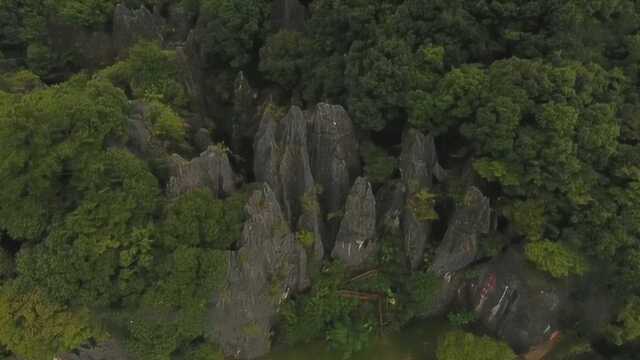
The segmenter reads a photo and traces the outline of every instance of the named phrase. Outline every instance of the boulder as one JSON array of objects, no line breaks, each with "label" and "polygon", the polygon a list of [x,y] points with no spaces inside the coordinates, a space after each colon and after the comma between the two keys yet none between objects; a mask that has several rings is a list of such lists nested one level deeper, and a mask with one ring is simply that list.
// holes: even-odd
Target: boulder
[{"label": "boulder", "polygon": [[494,259],[490,263],[482,265],[476,270],[479,274],[477,280],[471,281],[468,288],[468,303],[479,317],[481,322],[487,329],[500,338],[506,341],[519,353],[528,352],[535,347],[554,339],[559,334],[560,320],[560,313],[568,301],[568,293],[567,286],[536,269],[526,259],[523,253],[519,249],[510,248],[507,252]]},{"label": "boulder", "polygon": [[298,290],[309,283],[306,273],[300,270],[301,257],[304,250],[291,231],[274,193],[268,185],[264,184],[262,189],[255,191],[249,200],[246,209],[249,217],[244,226],[238,250],[230,253],[230,263],[225,287],[216,297],[210,313],[210,323],[214,325],[209,334],[212,340],[217,342],[227,356],[242,359],[253,359],[269,352],[271,345],[271,331],[276,319],[279,305],[293,292]]},{"label": "boulder", "polygon": [[424,221],[417,218],[408,204],[410,197],[421,191],[429,191],[433,185],[433,175],[434,169],[438,164],[434,140],[432,135],[426,136],[417,130],[409,129],[403,134],[402,145],[402,152],[400,158],[400,167],[401,177],[406,188],[406,201],[401,220],[403,235],[404,250],[407,262],[412,270],[419,269],[423,262],[426,245],[431,232],[431,221]]},{"label": "boulder", "polygon": [[172,196],[176,196],[203,187],[207,187],[216,196],[221,197],[236,190],[235,180],[236,178],[233,171],[226,151],[220,146],[212,145],[198,156],[190,161],[183,159],[180,155],[172,154],[169,160],[169,171],[170,177],[168,187],[168,193]]},{"label": "boulder", "polygon": [[115,8],[113,16],[113,38],[114,46],[118,54],[122,55],[126,54],[128,48],[141,40],[158,41],[163,42],[162,31],[165,21],[160,17],[155,15],[143,6],[136,10],[130,9],[125,4],[118,4]]},{"label": "boulder", "polygon": [[489,199],[482,194],[476,187],[472,186],[467,189],[462,205],[461,203],[455,211],[442,241],[436,250],[435,257],[430,267],[430,270],[440,274],[452,273],[462,269],[469,265],[478,258],[478,238],[480,234],[488,234],[491,222],[491,209]]},{"label": "boulder", "polygon": [[376,203],[370,183],[363,177],[359,177],[353,186],[347,198],[345,208],[345,212],[336,238],[336,242],[332,252],[332,257],[340,259],[348,268],[360,268],[364,265],[373,261],[378,249],[376,226]]},{"label": "boulder", "polygon": [[305,20],[308,11],[306,7],[299,2],[299,0],[277,0],[272,2],[272,23],[276,29],[281,29],[293,31],[300,31],[304,30]]},{"label": "boulder", "polygon": [[340,224],[339,219],[347,196],[355,179],[361,174],[361,167],[358,148],[358,143],[353,124],[351,120],[342,106],[320,103],[310,114],[309,150],[312,174],[315,180],[322,188],[321,208],[328,217],[325,239],[325,249],[331,250]]}]

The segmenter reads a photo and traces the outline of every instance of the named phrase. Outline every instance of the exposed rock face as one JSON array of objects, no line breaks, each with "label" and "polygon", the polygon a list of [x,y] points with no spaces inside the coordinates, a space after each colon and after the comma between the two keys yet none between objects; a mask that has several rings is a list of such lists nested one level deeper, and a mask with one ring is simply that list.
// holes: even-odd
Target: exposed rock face
[{"label": "exposed rock face", "polygon": [[356,138],[352,121],[341,106],[331,105],[322,103],[317,105],[311,115],[309,141],[312,174],[316,181],[322,188],[321,205],[324,211],[333,220],[328,220],[325,243],[325,249],[331,249],[338,230],[339,222],[336,216],[330,216],[341,211],[352,184],[361,172],[361,167],[358,149],[358,142]]},{"label": "exposed rock face", "polygon": [[469,302],[485,326],[496,335],[505,340],[519,353],[527,352],[534,346],[549,340],[559,328],[558,320],[561,308],[567,301],[567,294],[566,287],[551,279],[528,263],[521,252],[512,248],[489,264],[480,267],[481,276],[469,286]]},{"label": "exposed rock face", "polygon": [[[431,135],[426,136],[417,130],[410,129],[404,133],[402,143],[402,153],[400,159],[400,169],[402,178],[407,190],[406,194],[407,200],[416,193],[423,190],[429,191],[433,184],[433,170],[438,164],[434,140]],[[402,223],[404,246],[407,261],[411,269],[416,269],[420,267],[423,261],[426,244],[431,232],[431,221],[420,221],[406,204],[402,217]]]},{"label": "exposed rock face", "polygon": [[62,360],[126,360],[130,358],[123,348],[118,342],[112,340],[110,341],[103,342],[93,346],[82,346],[74,351],[69,353],[58,356],[57,359]]},{"label": "exposed rock face", "polygon": [[304,27],[307,10],[298,0],[277,0],[273,2],[272,9],[272,22],[275,28],[296,31],[302,31]]},{"label": "exposed rock face", "polygon": [[114,45],[120,55],[124,54],[128,48],[140,40],[152,40],[163,41],[162,35],[163,19],[152,14],[146,7],[142,6],[136,10],[129,9],[125,4],[118,4],[114,10],[113,21],[113,37]]},{"label": "exposed rock face", "polygon": [[212,339],[219,343],[226,355],[244,359],[252,359],[266,354],[271,347],[270,333],[275,321],[278,307],[287,297],[290,292],[298,290],[308,281],[306,273],[299,266],[304,250],[290,230],[273,191],[265,184],[262,189],[255,192],[250,199],[246,207],[249,217],[244,226],[239,250],[231,253],[226,287],[216,299],[210,317],[211,323],[215,326],[211,332]]},{"label": "exposed rock face", "polygon": [[[197,48],[195,31],[191,31],[188,36],[185,46],[176,48],[176,57],[183,79],[183,84],[196,112],[202,115],[206,113],[207,107],[207,100],[203,92],[204,87],[203,83],[204,75],[199,57],[199,52]],[[207,121],[202,117],[201,122],[197,127],[211,128],[212,124]]]},{"label": "exposed rock face", "polygon": [[465,195],[464,202],[454,213],[444,237],[436,251],[436,255],[432,264],[430,270],[440,274],[443,274],[460,270],[467,266],[477,259],[478,253],[478,236],[489,232],[491,221],[491,211],[489,199],[482,194],[476,187],[469,187]]},{"label": "exposed rock face", "polygon": [[434,137],[430,135],[426,136],[417,130],[410,129],[405,132],[402,141],[402,153],[400,159],[400,166],[402,177],[407,182],[413,182],[412,186],[421,187],[432,187],[433,170],[438,163],[437,153],[435,147]]},{"label": "exposed rock face", "polygon": [[230,164],[228,157],[225,151],[217,146],[210,146],[207,150],[200,154],[200,156],[188,161],[176,154],[172,155],[169,160],[169,166],[170,178],[168,186],[168,193],[175,196],[203,187],[209,188],[214,195],[221,196],[235,191],[235,176]]},{"label": "exposed rock face", "polygon": [[258,127],[258,117],[257,113],[258,109],[258,93],[252,88],[242,70],[237,76],[234,85],[234,98],[233,119],[230,130],[231,140],[231,147],[234,153],[239,154],[248,158],[251,154],[246,151],[251,145]]},{"label": "exposed rock face", "polygon": [[257,182],[265,182],[275,189],[280,189],[279,168],[280,159],[278,139],[278,121],[271,112],[265,112],[261,121],[260,126],[255,138],[254,147],[254,174]]},{"label": "exposed rock face", "polygon": [[282,154],[279,172],[279,176],[281,180],[281,189],[283,204],[288,219],[294,224],[303,211],[303,197],[308,193],[314,191],[315,182],[311,172],[310,161],[307,146],[307,126],[302,112],[299,107],[293,106],[282,121],[283,130],[282,135]]},{"label": "exposed rock face", "polygon": [[275,192],[290,226],[306,236],[313,236],[313,245],[309,252],[308,259],[302,265],[310,267],[309,271],[313,272],[319,269],[320,262],[324,256],[323,241],[324,224],[317,197],[316,185],[311,172],[307,143],[307,122],[302,111],[294,105],[283,119],[275,119],[273,113],[265,110],[254,144],[254,173],[257,181],[267,183]]},{"label": "exposed rock face", "polygon": [[72,25],[51,21],[47,23],[48,43],[51,50],[61,55],[67,56],[73,53],[73,61],[74,65],[84,69],[98,69],[112,64],[116,56],[116,52],[112,35],[105,31],[91,31],[83,27],[76,25]]},{"label": "exposed rock face", "polygon": [[178,3],[172,3],[167,5],[167,26],[170,30],[166,40],[173,42],[181,42],[185,41],[191,28],[191,20],[195,14],[188,12],[182,4]]},{"label": "exposed rock face", "polygon": [[346,202],[345,213],[338,232],[335,245],[332,252],[332,256],[341,260],[348,267],[357,268],[368,262],[372,261],[376,254],[378,247],[376,228],[376,202],[372,190],[371,185],[364,177],[359,177],[353,186]]},{"label": "exposed rock face", "polygon": [[307,146],[307,130],[306,121],[300,108],[293,106],[282,120],[278,121],[267,111],[264,116],[259,129],[254,147],[255,158],[254,165],[256,180],[268,183],[274,190],[283,208],[290,225],[295,226],[303,210],[303,199],[306,194],[314,190],[315,182],[311,172],[310,163]]},{"label": "exposed rock face", "polygon": [[404,185],[401,181],[393,181],[386,184],[377,192],[376,199],[377,225],[379,234],[384,234],[388,232],[395,234],[400,234],[400,223],[405,201],[405,195],[406,189]]}]

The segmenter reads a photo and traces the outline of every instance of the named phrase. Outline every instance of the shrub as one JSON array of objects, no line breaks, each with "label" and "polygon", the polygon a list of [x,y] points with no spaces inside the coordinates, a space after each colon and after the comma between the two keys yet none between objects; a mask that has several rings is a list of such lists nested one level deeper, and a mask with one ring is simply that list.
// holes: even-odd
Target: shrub
[{"label": "shrub", "polygon": [[383,183],[392,176],[397,166],[397,160],[395,157],[391,156],[383,149],[370,142],[366,142],[361,147],[361,156],[364,162],[364,170],[369,180],[373,183]]},{"label": "shrub", "polygon": [[478,337],[472,334],[459,331],[454,331],[446,334],[439,342],[437,347],[436,356],[438,360],[514,360],[518,358],[513,351],[506,343],[497,341],[487,336]]},{"label": "shrub", "polygon": [[0,90],[9,92],[10,93],[24,93],[44,87],[44,85],[38,76],[30,71],[26,70],[23,70],[12,73],[10,73],[0,76]]},{"label": "shrub", "polygon": [[152,127],[153,134],[160,139],[179,144],[185,141],[186,131],[186,127],[182,118],[170,107],[157,100],[151,100],[147,105],[147,109]]},{"label": "shrub", "polygon": [[310,231],[302,230],[303,231],[299,231],[296,235],[296,239],[307,249],[308,249],[312,248],[315,242],[315,235],[311,232]]},{"label": "shrub", "polygon": [[545,240],[527,244],[525,248],[525,256],[540,269],[549,273],[556,278],[568,277],[570,275],[582,275],[587,269],[587,263],[585,258],[576,251],[561,244]]},{"label": "shrub", "polygon": [[36,290],[24,293],[19,292],[15,287],[5,286],[0,293],[0,337],[9,350],[23,358],[30,359],[50,359],[59,354],[73,349],[93,337],[99,337],[102,333],[90,324],[88,310],[73,311],[49,301],[42,292]]},{"label": "shrub", "polygon": [[462,327],[474,322],[478,319],[476,313],[472,311],[463,311],[461,312],[454,312],[447,314],[447,318],[450,324],[457,327]]},{"label": "shrub", "polygon": [[187,98],[183,87],[180,82],[180,75],[175,51],[162,49],[157,42],[142,42],[136,43],[129,51],[127,59],[97,73],[99,77],[104,77],[112,81],[116,85],[129,88],[134,98],[140,99],[154,96],[164,102],[180,107],[187,103]]},{"label": "shrub", "polygon": [[434,208],[435,204],[436,195],[432,193],[427,190],[423,189],[411,195],[408,201],[408,205],[413,214],[418,221],[428,221],[437,220],[439,217],[437,213]]}]

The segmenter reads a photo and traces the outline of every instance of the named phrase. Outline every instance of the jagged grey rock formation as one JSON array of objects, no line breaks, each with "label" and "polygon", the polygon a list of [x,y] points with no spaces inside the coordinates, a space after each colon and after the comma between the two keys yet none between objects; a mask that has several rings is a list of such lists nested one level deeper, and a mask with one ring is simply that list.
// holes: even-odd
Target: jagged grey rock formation
[{"label": "jagged grey rock formation", "polygon": [[246,207],[249,218],[244,225],[239,250],[230,253],[229,269],[225,287],[216,298],[210,314],[210,323],[214,325],[209,336],[220,345],[227,356],[243,359],[251,359],[264,355],[270,350],[271,342],[270,337],[271,329],[275,322],[278,306],[293,292],[308,284],[307,275],[299,265],[304,250],[291,231],[274,193],[268,185],[264,184],[262,189],[256,191],[250,198]]},{"label": "jagged grey rock formation", "polygon": [[169,160],[169,169],[170,177],[168,187],[168,194],[175,196],[203,187],[207,187],[215,195],[220,197],[235,191],[235,176],[225,149],[219,146],[214,146],[209,147],[206,151],[202,152],[200,156],[188,161],[176,154],[172,155]]},{"label": "jagged grey rock formation", "polygon": [[146,7],[142,6],[138,9],[134,10],[130,9],[124,4],[118,4],[115,8],[113,16],[113,36],[114,46],[120,55],[124,54],[128,48],[140,40],[153,40],[162,41],[162,30],[164,20],[160,17],[156,16],[149,11]]},{"label": "jagged grey rock formation", "polygon": [[257,182],[265,182],[275,189],[280,189],[279,168],[280,157],[278,139],[278,121],[281,119],[275,119],[273,112],[265,111],[262,118],[259,129],[256,135],[254,145],[254,174]]},{"label": "jagged grey rock formation", "polygon": [[303,196],[315,190],[315,182],[311,172],[307,143],[307,130],[306,121],[300,108],[293,106],[284,118],[279,121],[273,117],[275,115],[266,110],[256,137],[254,148],[255,157],[254,162],[254,171],[257,181],[264,182],[268,184],[274,189],[291,226],[295,226],[303,210]]},{"label": "jagged grey rock formation", "polygon": [[275,114],[266,109],[254,142],[254,173],[257,181],[267,183],[274,190],[285,215],[290,226],[298,231],[298,236],[312,237],[313,244],[307,260],[310,272],[314,272],[319,269],[320,262],[324,256],[323,239],[324,226],[321,210],[318,203],[317,187],[311,173],[307,142],[307,122],[302,111],[294,105],[283,119],[276,119]]},{"label": "jagged grey rock formation", "polygon": [[436,255],[430,267],[430,270],[440,274],[448,273],[457,271],[467,266],[477,259],[478,253],[478,236],[489,232],[491,221],[491,209],[489,199],[482,194],[477,188],[472,186],[468,188],[462,204],[456,209],[450,222],[447,230],[441,243],[436,250]]},{"label": "jagged grey rock formation", "polygon": [[257,110],[258,112],[258,93],[252,88],[243,72],[240,70],[234,83],[233,116],[229,131],[231,136],[230,146],[234,153],[247,157],[251,154],[247,152],[247,141],[250,145],[253,140],[257,129],[258,119]]},{"label": "jagged grey rock formation", "polygon": [[[207,99],[203,92],[204,86],[203,84],[204,74],[197,47],[196,33],[193,29],[189,34],[186,42],[184,46],[176,47],[176,59],[182,75],[183,83],[187,94],[191,100],[195,111],[203,116],[207,110]],[[212,128],[212,124],[201,117],[201,123],[198,127]]]},{"label": "jagged grey rock formation", "polygon": [[52,20],[47,22],[48,46],[54,54],[59,54],[68,57],[73,54],[73,64],[84,69],[99,69],[108,66],[112,64],[116,56],[112,34],[103,30],[90,30],[84,27],[77,25],[66,24],[59,21]]},{"label": "jagged grey rock formation", "polygon": [[478,270],[481,274],[477,280],[472,282],[468,288],[469,304],[479,316],[484,326],[499,337],[505,340],[519,353],[527,352],[534,346],[547,341],[560,328],[559,319],[560,312],[567,301],[568,297],[566,285],[549,279],[547,275],[534,268],[525,258],[521,251],[511,248],[504,254],[494,259],[491,263],[481,266]]},{"label": "jagged grey rock formation", "polygon": [[188,11],[182,3],[169,3],[167,10],[167,19],[166,19],[168,31],[167,40],[173,42],[181,42],[185,41],[191,28],[191,20],[196,14]]},{"label": "jagged grey rock formation", "polygon": [[431,232],[431,222],[419,220],[408,205],[410,197],[421,191],[429,191],[433,184],[433,176],[434,168],[439,167],[437,157],[434,140],[430,134],[426,136],[417,130],[409,129],[403,134],[402,145],[402,153],[400,159],[400,166],[401,176],[406,188],[406,202],[401,221],[402,225],[404,249],[407,261],[411,269],[418,269],[423,263],[426,244]]},{"label": "jagged grey rock formation", "polygon": [[272,2],[272,22],[275,28],[293,31],[302,31],[304,28],[305,20],[307,13],[307,8],[298,1],[300,0],[277,0]]},{"label": "jagged grey rock formation", "polygon": [[343,209],[346,198],[354,181],[361,173],[361,167],[358,148],[358,143],[352,121],[342,106],[320,103],[310,114],[309,150],[311,161],[311,168],[314,179],[322,187],[321,206],[328,218],[325,239],[325,249],[332,249],[339,224],[339,214]]},{"label": "jagged grey rock formation", "polygon": [[63,360],[127,360],[131,358],[120,343],[114,340],[104,341],[93,346],[88,344],[80,347],[72,352],[57,356],[56,359]]},{"label": "jagged grey rock formation", "polygon": [[359,177],[353,186],[348,196],[345,207],[345,212],[336,238],[336,242],[332,252],[332,256],[339,259],[348,267],[357,268],[373,260],[378,249],[376,226],[376,203],[370,183],[363,177]]},{"label": "jagged grey rock formation", "polygon": [[294,224],[303,212],[303,197],[310,192],[313,192],[315,188],[315,182],[311,172],[310,162],[307,145],[307,126],[302,112],[299,107],[293,106],[282,121],[282,152],[279,170],[279,175],[281,186],[282,202],[288,219]]}]

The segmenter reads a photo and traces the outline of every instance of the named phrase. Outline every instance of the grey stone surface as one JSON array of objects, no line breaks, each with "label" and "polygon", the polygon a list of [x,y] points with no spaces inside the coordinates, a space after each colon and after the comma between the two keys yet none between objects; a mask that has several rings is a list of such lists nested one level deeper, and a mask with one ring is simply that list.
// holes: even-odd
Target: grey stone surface
[{"label": "grey stone surface", "polygon": [[343,207],[347,196],[354,181],[361,173],[361,167],[358,148],[358,143],[352,121],[342,106],[320,103],[310,113],[309,148],[312,174],[317,184],[321,185],[322,191],[320,201],[322,209],[329,217],[325,234],[325,249],[332,249],[339,226],[339,213],[343,211]]},{"label": "grey stone surface", "polygon": [[410,197],[420,191],[429,191],[433,184],[433,175],[434,169],[438,164],[434,140],[430,134],[426,136],[417,130],[409,129],[403,134],[402,145],[402,153],[400,157],[400,168],[401,176],[406,188],[406,201],[401,220],[403,232],[403,246],[407,262],[410,268],[414,270],[419,268],[423,264],[425,248],[431,232],[431,221],[425,221],[417,219],[413,212],[407,204]]},{"label": "grey stone surface", "polygon": [[442,241],[436,250],[436,255],[430,267],[430,270],[440,274],[458,271],[471,264],[478,257],[478,238],[480,234],[488,234],[491,222],[491,209],[489,199],[482,194],[477,188],[472,186],[468,188],[464,198],[464,203],[459,206],[455,211]]},{"label": "grey stone surface", "polygon": [[232,192],[236,189],[235,181],[236,179],[227,154],[221,147],[215,145],[210,147],[199,156],[189,161],[176,154],[171,155],[169,162],[169,169],[170,177],[168,187],[168,194],[175,196],[203,187],[207,187],[215,196],[221,197]]},{"label": "grey stone surface", "polygon": [[378,249],[379,244],[377,240],[376,223],[376,202],[372,190],[371,185],[367,179],[363,177],[359,177],[353,186],[346,200],[345,211],[336,239],[335,245],[332,252],[332,256],[341,260],[347,267],[354,268],[359,268],[368,263],[373,262]]},{"label": "grey stone surface", "polygon": [[210,313],[210,322],[213,326],[209,334],[212,340],[218,342],[227,356],[243,359],[252,359],[266,354],[271,348],[271,331],[276,319],[279,305],[292,293],[308,284],[307,274],[300,268],[301,258],[304,254],[304,250],[291,231],[274,193],[265,183],[262,189],[255,191],[249,200],[246,209],[250,217],[244,225],[239,250],[231,252],[229,270],[225,288],[217,295]]}]

